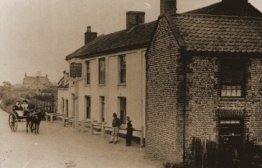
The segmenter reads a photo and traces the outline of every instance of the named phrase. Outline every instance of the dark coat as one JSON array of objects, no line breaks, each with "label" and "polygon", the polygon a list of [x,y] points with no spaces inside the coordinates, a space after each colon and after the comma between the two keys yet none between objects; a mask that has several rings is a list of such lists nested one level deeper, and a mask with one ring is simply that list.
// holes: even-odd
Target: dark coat
[{"label": "dark coat", "polygon": [[112,123],[112,127],[120,127],[121,125],[121,123],[120,119],[116,117],[116,118],[113,119]]}]

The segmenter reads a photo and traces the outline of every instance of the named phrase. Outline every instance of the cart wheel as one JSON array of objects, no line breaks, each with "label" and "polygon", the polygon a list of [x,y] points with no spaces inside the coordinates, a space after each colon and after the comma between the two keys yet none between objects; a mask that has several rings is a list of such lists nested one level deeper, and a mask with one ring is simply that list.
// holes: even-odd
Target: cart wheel
[{"label": "cart wheel", "polygon": [[16,116],[14,114],[10,114],[9,117],[9,124],[11,131],[16,132],[17,130],[18,124],[16,120]]}]

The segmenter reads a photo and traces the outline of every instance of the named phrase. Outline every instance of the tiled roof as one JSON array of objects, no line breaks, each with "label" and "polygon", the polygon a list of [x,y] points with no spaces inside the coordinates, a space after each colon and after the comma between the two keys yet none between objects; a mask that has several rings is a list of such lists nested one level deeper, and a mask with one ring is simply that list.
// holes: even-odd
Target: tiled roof
[{"label": "tiled roof", "polygon": [[67,56],[66,57],[67,60],[73,58],[86,58],[104,54],[108,54],[113,53],[119,51],[123,51],[131,49],[136,49],[146,47],[149,43],[150,42],[154,27],[156,23],[156,21],[148,23],[139,25],[130,29],[131,30],[124,30],[113,33],[106,35],[102,35],[98,37],[94,40],[86,45],[82,47],[73,53]]},{"label": "tiled roof", "polygon": [[58,86],[56,87],[61,88],[69,88],[69,81],[68,76],[66,77],[67,76],[63,76],[58,83]]},{"label": "tiled roof", "polygon": [[42,83],[43,85],[47,85],[47,86],[51,85],[51,83],[47,77],[48,76],[25,76],[23,82],[24,85],[28,85],[28,86],[32,85],[36,83]]},{"label": "tiled roof", "polygon": [[[237,47],[241,47],[245,43],[237,44],[239,40],[235,38],[241,33],[242,39],[248,40],[247,44],[252,46],[246,46],[242,49],[242,53],[248,49],[249,52],[256,48],[261,44],[253,45],[262,35],[256,36],[259,32],[249,34],[248,30],[254,20],[249,22],[248,19],[236,19],[231,18],[223,19],[224,16],[211,16],[214,15],[227,15],[250,16],[262,16],[261,12],[254,7],[249,3],[242,6],[237,6],[234,8],[226,6],[221,2],[202,8],[187,12],[181,15],[178,15],[177,19],[179,31],[181,31],[182,35],[186,42],[190,41],[189,50],[197,50],[193,48],[199,48],[201,51],[206,49],[214,51],[221,51],[221,46],[215,46],[216,44],[225,42],[229,43],[228,48],[223,47],[223,51],[235,51]],[[100,36],[91,42],[80,48],[66,57],[66,61],[73,58],[86,58],[109,54],[121,51],[125,51],[133,49],[143,48],[148,46],[152,36],[156,21],[136,26],[130,30],[124,30],[109,34]],[[187,27],[181,28],[184,26],[194,26],[194,32],[203,33],[207,30],[209,35],[202,39],[201,34],[197,34],[188,36],[183,33],[192,33],[189,31],[193,28]],[[248,32],[239,32],[237,27],[239,25]],[[211,17],[196,15],[198,14],[207,14]],[[227,24],[232,21],[234,22],[230,25],[221,26],[225,23]],[[222,30],[226,29],[224,33],[217,34]],[[226,40],[234,40],[231,43]],[[210,41],[213,37],[218,38]],[[208,43],[208,46],[202,46]],[[254,27],[262,27],[257,25]],[[232,36],[228,35],[232,32]],[[193,14],[198,16],[193,17]],[[254,31],[255,28],[250,28]],[[248,21],[247,24],[243,22]],[[255,39],[252,38],[256,35]],[[236,26],[236,32],[234,29]],[[229,46],[234,45],[236,46]]]},{"label": "tiled roof", "polygon": [[262,53],[262,18],[250,17],[225,16],[221,15],[206,15],[186,14],[182,14],[174,17],[168,18],[170,25],[175,33],[175,35],[179,35],[183,42],[182,46],[183,45],[187,51],[214,52],[241,53]]},{"label": "tiled roof", "polygon": [[216,3],[209,6],[194,10],[184,13],[187,14],[202,14],[221,15],[226,15],[245,16],[249,16],[258,17],[262,17],[262,13],[257,9],[249,3],[245,3],[238,5],[231,6],[224,4],[226,3],[218,2],[220,3]]}]

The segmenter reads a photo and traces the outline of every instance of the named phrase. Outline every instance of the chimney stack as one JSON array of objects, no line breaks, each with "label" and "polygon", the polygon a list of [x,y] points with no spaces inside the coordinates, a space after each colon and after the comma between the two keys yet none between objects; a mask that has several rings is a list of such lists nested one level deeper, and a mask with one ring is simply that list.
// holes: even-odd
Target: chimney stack
[{"label": "chimney stack", "polygon": [[92,32],[91,30],[91,26],[87,26],[87,31],[85,33],[85,44],[86,44],[92,41],[97,38],[97,32]]},{"label": "chimney stack", "polygon": [[128,30],[133,27],[138,25],[141,24],[145,23],[145,12],[137,11],[128,11],[126,14],[126,29]]},{"label": "chimney stack", "polygon": [[176,14],[177,7],[177,3],[176,0],[160,0],[160,15],[166,14],[171,16]]}]

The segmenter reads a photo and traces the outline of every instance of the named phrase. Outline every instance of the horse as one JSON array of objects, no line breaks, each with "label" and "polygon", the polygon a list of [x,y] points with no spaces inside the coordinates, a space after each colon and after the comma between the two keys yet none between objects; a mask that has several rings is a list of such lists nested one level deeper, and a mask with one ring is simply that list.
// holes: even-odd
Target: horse
[{"label": "horse", "polygon": [[30,127],[30,131],[33,133],[34,132],[35,134],[39,134],[39,129],[40,123],[42,119],[44,116],[44,112],[40,111],[38,112],[33,112],[29,113],[27,118],[26,119],[26,130],[28,133],[28,126]]}]

